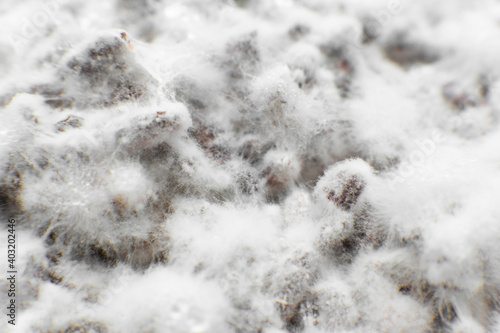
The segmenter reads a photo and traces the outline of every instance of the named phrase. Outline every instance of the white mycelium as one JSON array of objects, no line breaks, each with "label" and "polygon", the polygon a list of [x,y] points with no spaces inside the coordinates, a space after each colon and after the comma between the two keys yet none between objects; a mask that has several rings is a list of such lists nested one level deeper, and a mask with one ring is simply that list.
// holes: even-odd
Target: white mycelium
[{"label": "white mycelium", "polygon": [[[499,110],[500,6],[498,1],[322,0],[196,0],[30,1],[4,0],[0,3],[0,202],[2,220],[18,220],[18,316],[15,328],[2,319],[0,331],[37,332],[460,332],[496,332],[500,330],[500,151]],[[2,245],[7,236],[6,227],[1,230]]]}]

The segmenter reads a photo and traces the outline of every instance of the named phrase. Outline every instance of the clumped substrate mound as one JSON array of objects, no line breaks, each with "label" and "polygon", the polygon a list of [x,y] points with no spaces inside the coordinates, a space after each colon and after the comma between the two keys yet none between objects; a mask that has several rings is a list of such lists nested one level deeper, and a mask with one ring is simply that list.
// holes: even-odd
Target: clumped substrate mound
[{"label": "clumped substrate mound", "polygon": [[[200,1],[60,1],[48,7],[32,7],[10,0],[0,3],[0,75],[0,207],[3,220],[18,220],[19,330],[25,332],[493,332],[500,330],[500,209],[496,202],[500,183],[498,50],[488,45],[498,38],[499,3],[492,1],[400,1],[396,7],[389,1]],[[18,19],[35,15],[37,11],[51,11],[44,25]],[[30,29],[11,22],[29,22]],[[12,328],[2,322],[1,330]]]}]

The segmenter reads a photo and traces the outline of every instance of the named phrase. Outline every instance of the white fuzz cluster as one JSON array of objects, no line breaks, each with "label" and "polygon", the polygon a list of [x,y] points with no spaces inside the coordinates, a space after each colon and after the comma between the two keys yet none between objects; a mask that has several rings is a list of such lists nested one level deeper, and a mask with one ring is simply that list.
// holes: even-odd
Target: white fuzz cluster
[{"label": "white fuzz cluster", "polygon": [[[500,131],[498,125],[500,101],[499,39],[500,6],[498,1],[322,0],[74,0],[2,0],[0,8],[0,218],[17,220],[17,326],[0,321],[1,332],[234,332],[243,333],[396,332],[471,333],[500,331]],[[7,239],[6,227],[1,229],[0,238]],[[3,279],[0,290],[10,287]]]}]

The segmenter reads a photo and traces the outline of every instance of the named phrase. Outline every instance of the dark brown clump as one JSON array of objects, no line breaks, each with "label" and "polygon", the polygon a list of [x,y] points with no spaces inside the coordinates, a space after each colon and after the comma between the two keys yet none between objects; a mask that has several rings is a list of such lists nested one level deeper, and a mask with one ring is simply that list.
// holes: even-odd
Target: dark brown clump
[{"label": "dark brown clump", "polygon": [[352,206],[356,204],[358,198],[364,189],[365,183],[355,175],[351,175],[344,183],[339,194],[332,190],[328,193],[327,198],[332,201],[340,208],[346,211],[350,210]]},{"label": "dark brown clump", "polygon": [[[74,90],[77,106],[85,107],[87,106],[108,107],[124,101],[136,101],[145,99],[148,95],[148,85],[155,81],[146,70],[136,63],[129,49],[130,45],[125,39],[122,34],[122,38],[113,36],[100,38],[96,41],[83,53],[71,59],[67,64],[68,71],[66,70],[63,74],[64,80],[75,79],[75,84],[81,86],[92,93],[85,96],[80,96],[78,92]],[[65,92],[70,95],[73,93],[68,88]]]},{"label": "dark brown clump", "polygon": [[223,163],[229,159],[231,155],[231,151],[226,147],[220,144],[215,143],[216,139],[216,132],[215,128],[207,126],[199,120],[195,120],[195,126],[188,130],[189,133],[197,142],[203,149],[208,157]]},{"label": "dark brown clump", "polygon": [[152,236],[147,239],[132,236],[128,236],[114,241],[103,239],[99,239],[92,237],[82,230],[71,229],[61,226],[57,226],[52,228],[45,239],[46,243],[49,247],[46,254],[51,266],[57,266],[63,258],[66,253],[71,260],[83,261],[93,267],[102,267],[111,268],[116,266],[120,262],[130,264],[135,270],[142,270],[147,269],[152,263],[165,263],[168,259],[168,250],[165,246],[166,239],[157,239]]},{"label": "dark brown clump", "polygon": [[98,265],[106,267],[114,267],[117,265],[119,258],[118,253],[114,245],[110,242],[105,242],[93,241],[88,243],[87,248],[86,256],[87,262],[92,265]]},{"label": "dark brown clump", "polygon": [[154,253],[153,244],[147,240],[139,238],[133,236],[129,236],[124,239],[121,243],[120,248],[120,257],[121,261],[126,262],[131,264],[134,269],[141,270],[147,269],[154,261]]},{"label": "dark brown clump", "polygon": [[67,128],[78,128],[82,126],[82,118],[79,117],[74,115],[68,115],[68,117],[67,118],[63,120],[58,122],[56,125],[57,130],[61,132],[65,132]]},{"label": "dark brown clump", "polygon": [[22,189],[22,174],[17,170],[15,165],[10,164],[8,169],[7,176],[1,180],[0,189],[0,208],[3,212],[9,216],[16,216],[21,213],[23,209],[23,205],[19,195]]},{"label": "dark brown clump", "polygon": [[387,58],[399,65],[406,68],[418,64],[427,64],[435,62],[440,58],[436,51],[425,45],[409,41],[405,35],[397,35],[395,39],[386,45],[384,51]]},{"label": "dark brown clump", "polygon": [[271,142],[261,145],[255,140],[247,140],[238,150],[238,154],[244,159],[248,161],[251,165],[255,165],[261,162],[265,154],[271,149],[275,148],[275,144]]},{"label": "dark brown clump", "polygon": [[59,275],[54,269],[46,267],[44,264],[40,264],[36,265],[36,271],[34,275],[44,281],[49,281],[54,284],[60,284],[64,281],[64,277]]},{"label": "dark brown clump", "polygon": [[46,98],[45,101],[46,104],[55,109],[62,109],[69,108],[73,107],[74,100],[75,99],[69,96],[65,96],[65,90],[57,84],[51,83],[53,84],[45,84],[33,86],[30,90],[30,93],[34,94],[38,94],[43,96]]},{"label": "dark brown clump", "polygon": [[338,264],[351,264],[353,260],[358,253],[364,242],[366,234],[362,225],[354,223],[354,230],[345,232],[338,236],[332,235],[324,242],[321,251],[329,258]]},{"label": "dark brown clump", "polygon": [[488,103],[489,91],[489,83],[485,77],[481,75],[478,79],[476,84],[477,92],[471,91],[467,91],[461,88],[458,84],[454,82],[450,82],[446,84],[442,87],[442,95],[445,100],[450,104],[451,108],[458,111],[462,111],[470,107],[475,107],[480,105],[484,105]]},{"label": "dark brown clump", "polygon": [[319,240],[319,250],[330,260],[339,265],[351,264],[360,251],[364,249],[376,250],[385,244],[388,238],[387,229],[373,213],[373,208],[368,204],[362,204],[364,205],[354,212],[351,217],[344,221],[341,232],[331,229],[325,226]]},{"label": "dark brown clump", "polygon": [[260,176],[265,177],[266,181],[265,183],[266,189],[266,199],[270,202],[276,203],[281,201],[285,197],[289,191],[291,185],[294,181],[287,172],[272,166],[265,169]]},{"label": "dark brown clump", "polygon": [[341,97],[344,98],[348,97],[351,91],[351,87],[355,72],[354,64],[350,56],[346,45],[342,45],[337,43],[332,43],[328,44],[324,44],[319,47],[320,51],[324,54],[333,68],[336,77],[334,82],[338,90]]}]

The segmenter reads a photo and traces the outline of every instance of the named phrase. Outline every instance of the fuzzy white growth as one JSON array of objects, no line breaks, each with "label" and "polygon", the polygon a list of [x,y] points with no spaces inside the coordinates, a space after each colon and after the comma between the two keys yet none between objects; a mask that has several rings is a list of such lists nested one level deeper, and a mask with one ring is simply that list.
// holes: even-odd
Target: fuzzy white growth
[{"label": "fuzzy white growth", "polygon": [[324,211],[327,215],[331,214],[336,211],[342,210],[347,211],[362,205],[358,202],[363,202],[366,192],[374,181],[373,169],[365,161],[358,159],[354,159],[341,162],[334,165],[326,171],[324,176],[319,179],[314,191],[314,195],[320,209]]},{"label": "fuzzy white growth", "polygon": [[[0,217],[18,219],[19,331],[104,332],[292,332],[494,332],[500,330],[500,208],[497,203],[500,184],[498,49],[491,46],[500,38],[498,1],[430,1],[233,0],[208,2],[204,0],[26,1],[5,0],[0,2]],[[0,332],[12,329],[2,320]]]}]

